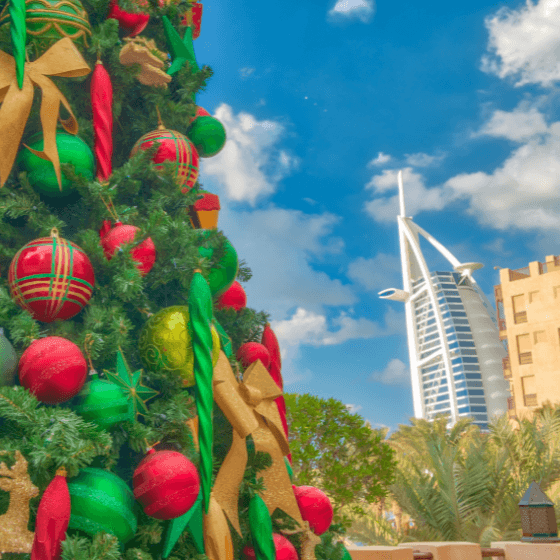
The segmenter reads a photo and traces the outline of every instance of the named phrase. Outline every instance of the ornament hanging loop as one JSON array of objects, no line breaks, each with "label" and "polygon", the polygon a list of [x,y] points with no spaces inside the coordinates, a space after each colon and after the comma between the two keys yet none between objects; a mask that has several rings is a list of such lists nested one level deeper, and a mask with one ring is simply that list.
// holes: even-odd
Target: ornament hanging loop
[{"label": "ornament hanging loop", "polygon": [[52,228],[50,232],[50,236],[58,240],[59,238],[59,233],[57,228]]},{"label": "ornament hanging loop", "polygon": [[158,106],[156,106],[156,110],[158,118],[158,128],[159,130],[163,130],[165,129],[165,125],[164,125],[162,120],[160,111]]}]

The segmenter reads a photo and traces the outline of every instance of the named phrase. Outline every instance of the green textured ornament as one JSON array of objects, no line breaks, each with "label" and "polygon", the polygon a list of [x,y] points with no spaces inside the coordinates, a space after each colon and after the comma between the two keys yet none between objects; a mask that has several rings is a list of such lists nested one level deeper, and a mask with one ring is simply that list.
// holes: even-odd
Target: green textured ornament
[{"label": "green textured ornament", "polygon": [[18,363],[16,352],[9,341],[5,336],[2,328],[0,328],[0,386],[13,386],[15,382],[15,375]]},{"label": "green textured ornament", "polygon": [[[225,245],[225,250],[222,259],[212,268],[207,281],[214,299],[224,293],[233,283],[237,275],[239,265],[236,250],[226,238]],[[214,252],[214,248],[199,247],[198,251],[201,257],[211,259]],[[213,232],[209,231],[202,231],[200,236],[207,237]]]},{"label": "green textured ornament", "polygon": [[195,146],[200,157],[206,158],[211,157],[219,153],[224,146],[226,141],[226,132],[222,123],[217,119],[211,116],[198,116],[188,130],[187,133],[188,138],[192,141]]},{"label": "green textured ornament", "polygon": [[80,530],[92,536],[99,532],[105,532],[115,535],[123,544],[135,536],[137,528],[137,505],[132,491],[124,481],[116,475],[106,470],[88,467],[80,470],[78,476],[68,481],[68,488],[71,499],[71,515],[68,529]]},{"label": "green textured ornament", "polygon": [[[37,193],[50,197],[64,197],[70,194],[75,188],[62,171],[61,176],[61,188],[59,187],[52,162],[39,157],[23,146],[16,160],[20,170],[27,172],[29,182]],[[87,144],[76,136],[67,133],[57,132],[56,137],[56,143],[61,164],[70,163],[74,165],[76,174],[84,176],[89,181],[93,180],[95,166],[93,153]],[[31,138],[29,147],[38,151],[42,151],[44,146],[41,132]]]},{"label": "green textured ornament", "polygon": [[[38,54],[43,54],[52,44],[65,37],[69,38],[80,47],[89,47],[87,39],[92,33],[87,13],[79,0],[26,0],[26,30],[29,42],[37,39],[36,43],[39,49]],[[0,14],[0,26],[11,25],[9,11],[9,2],[6,2]]]},{"label": "green textured ornament", "polygon": [[[164,309],[151,317],[142,328],[139,338],[139,347],[140,357],[145,368],[155,372],[168,372],[172,375],[177,375],[183,379],[183,385],[187,387],[195,385],[194,372],[194,355],[192,347],[192,337],[189,326],[189,308],[185,306],[173,306]],[[216,328],[212,325],[212,338],[213,342],[212,363],[215,367],[219,357],[220,345],[219,336]]]},{"label": "green textured ornament", "polygon": [[104,429],[108,429],[121,422],[128,421],[134,421],[134,412],[131,400],[127,397],[122,389],[109,381],[100,379],[98,374],[93,374],[88,382],[76,398],[76,403],[73,409],[85,420],[93,423]]}]

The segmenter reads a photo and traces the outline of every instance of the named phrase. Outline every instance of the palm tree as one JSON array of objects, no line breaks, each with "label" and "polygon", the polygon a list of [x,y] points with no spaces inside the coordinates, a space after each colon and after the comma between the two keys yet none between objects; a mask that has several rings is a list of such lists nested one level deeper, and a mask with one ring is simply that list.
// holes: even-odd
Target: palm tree
[{"label": "palm tree", "polygon": [[483,433],[468,419],[463,419],[447,430],[447,418],[443,416],[432,422],[413,418],[410,426],[401,426],[388,440],[397,453],[398,464],[395,482],[390,488],[390,497],[414,522],[407,535],[404,527],[390,527],[388,520],[372,511],[364,517],[356,518],[348,533],[349,538],[357,539],[354,535],[362,535],[361,542],[369,544],[394,544],[405,541],[468,541],[487,546],[493,541],[520,539],[520,520],[518,502],[532,481],[536,480],[554,502],[560,489],[560,484],[555,484],[560,478],[560,407],[547,406],[537,411],[531,420],[520,420],[515,427],[505,416],[492,422],[487,433]]}]

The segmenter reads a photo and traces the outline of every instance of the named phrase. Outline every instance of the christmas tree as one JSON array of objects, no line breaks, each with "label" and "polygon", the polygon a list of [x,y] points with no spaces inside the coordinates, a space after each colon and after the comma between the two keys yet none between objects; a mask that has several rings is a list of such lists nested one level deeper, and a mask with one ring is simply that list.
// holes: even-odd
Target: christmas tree
[{"label": "christmas tree", "polygon": [[281,560],[341,559],[349,554],[337,540],[343,529],[332,525],[332,504],[318,488],[293,486],[278,343],[265,313],[250,309],[242,286],[252,275],[218,226],[219,197],[203,190],[198,174],[199,158],[218,154],[226,140],[224,126],[195,102],[213,71],[197,64],[193,44],[200,32],[202,5],[178,0],[6,0],[0,11],[0,463],[0,552],[34,560],[187,558]]}]

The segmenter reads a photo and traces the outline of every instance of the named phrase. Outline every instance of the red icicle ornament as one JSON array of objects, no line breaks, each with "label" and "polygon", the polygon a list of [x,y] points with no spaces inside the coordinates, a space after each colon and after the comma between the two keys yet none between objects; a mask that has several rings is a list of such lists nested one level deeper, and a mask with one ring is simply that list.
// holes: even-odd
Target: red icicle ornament
[{"label": "red icicle ornament", "polygon": [[[271,357],[268,369],[270,375],[278,386],[283,390],[283,381],[281,373],[281,354],[278,341],[275,334],[268,323],[267,323],[263,332],[261,343],[268,351]],[[287,439],[289,434],[286,416],[286,408],[284,396],[281,396],[275,399]],[[287,456],[290,463],[292,462],[291,457],[291,452]]]},{"label": "red icicle ornament", "polygon": [[40,502],[37,514],[34,540],[31,552],[31,560],[61,560],[61,544],[66,538],[66,533],[69,523],[71,512],[71,501],[66,479],[66,471],[63,467],[57,470],[56,475],[45,490]]},{"label": "red icicle ornament", "polygon": [[112,83],[109,75],[100,60],[98,60],[92,76],[91,85],[91,99],[93,115],[94,139],[94,151],[97,164],[97,179],[101,182],[107,181],[112,172],[113,138],[113,115],[112,111],[113,95]]}]

